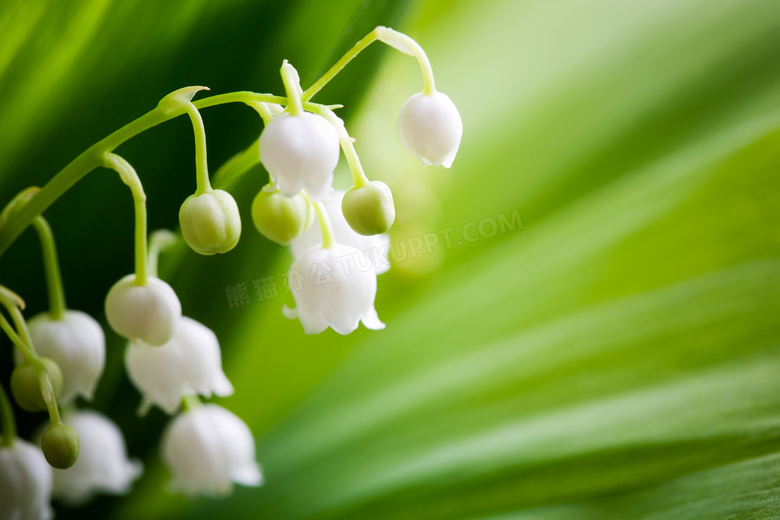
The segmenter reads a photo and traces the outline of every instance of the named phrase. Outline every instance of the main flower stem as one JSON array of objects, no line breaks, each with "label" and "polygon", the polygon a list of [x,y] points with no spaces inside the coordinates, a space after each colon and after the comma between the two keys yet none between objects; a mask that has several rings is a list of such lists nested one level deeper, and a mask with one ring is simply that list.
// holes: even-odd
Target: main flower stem
[{"label": "main flower stem", "polygon": [[[56,175],[18,212],[11,216],[0,231],[0,257],[37,216],[41,214],[81,179],[96,168],[104,165],[106,155],[131,138],[159,124],[184,114],[184,109],[173,111],[166,114],[157,107],[124,126],[84,151]],[[197,109],[237,102],[248,104],[254,102],[264,102],[280,104],[287,104],[287,98],[245,91],[241,91],[205,98],[193,103]]]},{"label": "main flower stem", "polygon": [[49,224],[43,216],[39,214],[32,223],[38,235],[42,250],[44,267],[47,285],[47,289],[49,298],[49,314],[53,320],[61,320],[65,317],[66,304],[61,275],[53,233]]},{"label": "main flower stem", "polygon": [[12,407],[9,398],[4,388],[0,383],[0,418],[2,421],[2,439],[0,439],[0,446],[11,446],[14,444],[16,437],[16,425]]}]

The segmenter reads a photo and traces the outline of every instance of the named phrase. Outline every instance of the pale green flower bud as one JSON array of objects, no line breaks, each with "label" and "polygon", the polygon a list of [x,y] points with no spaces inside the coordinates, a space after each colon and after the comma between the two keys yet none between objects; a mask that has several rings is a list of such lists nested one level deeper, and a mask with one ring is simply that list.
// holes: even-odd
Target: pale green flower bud
[{"label": "pale green flower bud", "polygon": [[74,428],[64,424],[59,424],[49,428],[44,433],[41,440],[41,448],[46,459],[53,468],[64,469],[71,467],[75,463],[78,458],[80,447],[80,439],[78,434]]},{"label": "pale green flower bud", "polygon": [[234,248],[239,239],[241,231],[241,220],[237,205],[232,196],[223,190],[214,190],[198,195],[193,195],[187,198],[181,207],[179,215],[180,224],[183,236],[192,249],[201,254],[208,255],[227,252]]},{"label": "pale green flower bud", "polygon": [[[23,361],[14,368],[11,377],[11,388],[14,398],[19,406],[26,411],[42,411],[48,408],[41,392],[39,377],[39,373],[33,365],[27,361]],[[63,385],[63,379],[61,371],[57,364],[51,359],[45,358],[41,358],[51,378],[55,396],[59,396],[62,391]]]},{"label": "pale green flower bud", "polygon": [[347,222],[354,231],[365,236],[370,236],[385,233],[392,225],[395,218],[395,209],[391,191],[387,185],[380,181],[373,181],[363,186],[359,187],[354,186],[345,193],[342,203],[342,212]]},{"label": "pale green flower bud", "polygon": [[285,197],[279,190],[269,191],[262,189],[254,199],[252,207],[252,217],[256,228],[265,237],[281,245],[287,245],[307,228],[313,220],[313,212],[310,205],[301,192],[291,197]]}]

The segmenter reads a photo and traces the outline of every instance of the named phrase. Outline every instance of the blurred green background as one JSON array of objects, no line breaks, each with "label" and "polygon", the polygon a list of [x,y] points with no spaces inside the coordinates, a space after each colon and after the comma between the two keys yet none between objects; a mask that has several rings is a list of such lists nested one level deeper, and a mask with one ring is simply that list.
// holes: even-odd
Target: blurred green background
[{"label": "blurred green background", "polygon": [[[58,518],[176,519],[235,518],[303,519],[776,518],[780,513],[780,11],[776,0],[623,0],[359,1],[71,1],[6,0],[0,3],[0,204],[28,185],[42,185],[86,147],[155,106],[163,95],[185,85],[209,85],[212,95],[237,90],[282,93],[278,69],[285,57],[299,69],[304,89],[375,25],[389,25],[416,38],[431,58],[438,85],[459,107],[464,123],[463,145],[451,170],[424,168],[402,149],[395,132],[395,117],[405,98],[422,88],[415,61],[374,44],[314,99],[339,104],[369,177],[387,181],[395,195],[399,217],[392,231],[397,262],[378,282],[377,310],[387,330],[310,336],[280,314],[282,303],[293,303],[280,284],[291,255],[254,232],[249,214],[251,200],[268,176],[256,166],[234,188],[245,226],[240,246],[227,255],[205,258],[182,248],[163,258],[161,268],[181,298],[184,312],[217,332],[235,395],[219,401],[251,425],[267,482],[262,488],[238,488],[229,499],[187,499],[167,493],[157,445],[167,417],[157,410],[141,421],[134,416],[139,397],[123,373],[123,343],[109,330],[108,366],[94,405],[123,426],[131,454],[144,460],[145,474],[126,498],[101,497],[80,511],[58,507]],[[129,192],[110,171],[96,170],[46,212],[57,237],[69,307],[88,311],[105,323],[102,300],[112,283],[132,270],[132,206]],[[189,121],[183,117],[155,128],[117,149],[138,170],[147,192],[150,228],[176,228],[179,204],[194,190],[194,151]],[[243,105],[204,109],[212,171],[255,139],[263,127],[257,115]],[[46,299],[36,238],[29,230],[0,261],[1,281],[27,299],[30,316],[45,309]],[[258,302],[252,281],[273,275],[280,296]],[[224,290],[244,282],[252,302],[231,310]],[[44,416],[19,413],[20,432],[28,436]],[[11,349],[0,347],[0,375],[7,386]],[[346,168],[341,163],[337,185],[347,186]]]}]

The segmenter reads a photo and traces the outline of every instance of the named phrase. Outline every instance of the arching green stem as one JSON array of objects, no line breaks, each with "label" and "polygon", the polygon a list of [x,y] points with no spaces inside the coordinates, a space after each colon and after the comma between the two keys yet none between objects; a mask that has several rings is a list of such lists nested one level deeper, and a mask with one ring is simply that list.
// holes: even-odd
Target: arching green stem
[{"label": "arching green stem", "polygon": [[306,191],[304,189],[303,193],[308,202],[312,205],[315,211],[320,227],[323,239],[322,247],[325,249],[332,247],[335,243],[335,241],[331,223],[322,203],[312,200]]},{"label": "arching green stem", "polygon": [[49,299],[49,314],[53,320],[60,320],[64,318],[66,307],[65,297],[54,237],[50,226],[44,217],[40,215],[33,220],[33,225],[38,235],[42,250],[45,274]]},{"label": "arching green stem", "polygon": [[10,401],[6,392],[2,385],[0,383],[0,420],[2,420],[2,428],[0,431],[2,434],[2,439],[0,439],[0,446],[11,446],[14,444],[16,437],[16,423]]},{"label": "arching green stem", "polygon": [[191,103],[187,103],[184,108],[191,120],[193,128],[195,141],[196,178],[197,186],[195,195],[200,195],[212,191],[209,179],[207,159],[206,136],[205,129],[201,115],[195,106]]},{"label": "arching green stem", "polygon": [[321,77],[305,91],[301,97],[304,102],[309,100],[331,80],[354,58],[374,41],[381,41],[399,51],[416,58],[422,72],[424,84],[423,94],[430,95],[436,92],[434,78],[431,65],[426,54],[419,44],[407,35],[386,27],[378,26],[356,44]]},{"label": "arching green stem", "polygon": [[436,91],[434,77],[430,62],[425,52],[419,44],[412,38],[404,34],[389,28],[380,26],[375,29],[377,39],[401,52],[407,54],[416,58],[420,67],[424,80],[423,94],[428,95],[433,95]]},{"label": "arching green stem", "polygon": [[158,267],[158,262],[160,254],[168,248],[175,244],[177,239],[175,234],[166,229],[163,229],[152,232],[149,238],[148,275],[157,277]]},{"label": "arching green stem", "polygon": [[323,105],[319,105],[315,112],[328,120],[336,129],[340,144],[348,163],[353,179],[353,185],[357,187],[362,187],[370,182],[365,174],[354,146],[354,139],[349,136],[342,119],[337,116],[331,109]]},{"label": "arching green stem", "polygon": [[131,190],[134,202],[135,218],[135,230],[134,234],[135,252],[135,284],[140,286],[146,285],[148,276],[147,265],[147,224],[146,197],[140,179],[132,166],[120,156],[112,153],[105,153],[103,166],[116,171],[122,180]]},{"label": "arching green stem", "polygon": [[304,92],[302,96],[302,101],[308,101],[342,70],[347,64],[372,43],[377,40],[377,30],[374,29],[357,43],[341,58],[321,77]]}]

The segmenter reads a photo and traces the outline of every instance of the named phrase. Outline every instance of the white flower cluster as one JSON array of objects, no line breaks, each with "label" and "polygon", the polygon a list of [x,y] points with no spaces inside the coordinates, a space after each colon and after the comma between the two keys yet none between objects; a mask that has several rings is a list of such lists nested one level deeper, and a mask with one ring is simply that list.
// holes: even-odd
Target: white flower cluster
[{"label": "white flower cluster", "polygon": [[[295,309],[283,307],[283,314],[289,318],[300,320],[306,334],[318,334],[329,327],[341,334],[350,334],[361,323],[373,330],[385,328],[374,308],[377,285],[376,276],[390,268],[387,258],[389,239],[386,233],[395,218],[395,211],[390,190],[384,183],[366,180],[342,121],[327,110],[321,114],[302,111],[293,101],[290,107],[267,123],[259,141],[261,161],[269,173],[272,182],[258,194],[253,205],[253,220],[258,231],[269,239],[291,247],[294,258],[288,280],[296,305]],[[405,102],[398,117],[398,132],[402,144],[425,164],[451,166],[460,145],[462,124],[458,110],[447,95],[434,91],[415,94]],[[333,172],[338,161],[339,141],[346,152],[356,183],[348,192],[333,192]],[[296,73],[286,61],[281,74],[294,80],[294,84],[286,85],[289,97],[300,94]],[[311,213],[317,214],[321,226],[311,225]]]},{"label": "white flower cluster", "polygon": [[[235,163],[244,166],[250,154],[267,168],[271,182],[259,192],[252,203],[252,220],[260,233],[279,244],[291,246],[293,258],[288,281],[297,307],[281,309],[287,318],[299,319],[306,334],[318,334],[329,328],[340,334],[350,334],[361,324],[374,331],[385,327],[375,309],[377,276],[388,271],[389,231],[396,217],[393,196],[387,184],[367,179],[343,122],[329,106],[309,102],[311,96],[341,69],[336,66],[304,93],[296,70],[285,60],[281,70],[287,98],[243,92],[231,94],[257,109],[266,124],[254,151]],[[82,504],[98,493],[124,494],[143,471],[140,462],[130,459],[121,431],[107,416],[74,407],[77,396],[91,401],[105,365],[105,336],[98,322],[83,312],[66,309],[52,232],[39,210],[34,223],[41,240],[52,311],[23,320],[24,301],[0,284],[0,304],[12,317],[13,327],[0,312],[1,329],[17,347],[10,389],[18,405],[27,411],[49,411],[50,424],[36,445],[15,437],[13,413],[4,390],[0,386],[0,417],[3,429],[0,439],[0,520],[51,518],[51,497],[70,504]],[[219,340],[208,327],[182,314],[182,305],[172,287],[155,275],[158,251],[176,237],[170,232],[154,235],[147,253],[146,198],[139,176],[127,161],[109,149],[96,147],[99,165],[115,170],[132,192],[136,217],[135,272],[122,278],[108,290],[104,309],[110,328],[128,341],[124,362],[129,378],[141,394],[140,416],[154,406],[173,416],[162,435],[161,454],[172,475],[171,489],[188,494],[225,495],[235,483],[258,487],[264,479],[255,457],[255,443],[249,427],[234,414],[216,404],[202,404],[200,398],[231,396],[233,387],[223,370]],[[183,238],[195,252],[206,255],[227,252],[236,246],[242,229],[237,202],[225,191],[211,187],[206,158],[205,127],[192,97],[206,87],[185,87],[162,98],[151,120],[161,121],[185,112],[191,119],[195,135],[197,190],[183,202],[178,215]],[[411,96],[400,109],[397,125],[400,142],[424,164],[451,166],[458,150],[463,129],[458,111],[448,96],[436,91],[426,55],[413,40],[390,29],[377,26],[372,36],[418,59],[426,82],[422,93]],[[0,229],[18,215],[24,204],[33,204],[38,188],[25,189],[0,212]],[[354,184],[347,192],[333,190],[334,173],[342,148],[350,168]],[[72,405],[60,416],[59,405]],[[358,45],[345,58],[353,58]]]},{"label": "white flower cluster", "polygon": [[[143,395],[139,413],[144,414],[154,404],[169,414],[176,414],[182,404],[196,394],[206,397],[231,395],[234,389],[222,369],[220,348],[216,335],[206,326],[181,314],[181,305],[172,288],[159,278],[149,277],[146,285],[138,285],[126,276],[112,288],[106,300],[106,314],[115,331],[130,340],[124,359],[129,378]],[[216,405],[201,405],[197,402],[174,418],[163,435],[162,456],[173,475],[172,489],[189,493],[224,494],[232,489],[232,482],[255,486],[262,483],[260,469],[255,460],[253,437],[248,427],[235,415]]]}]

